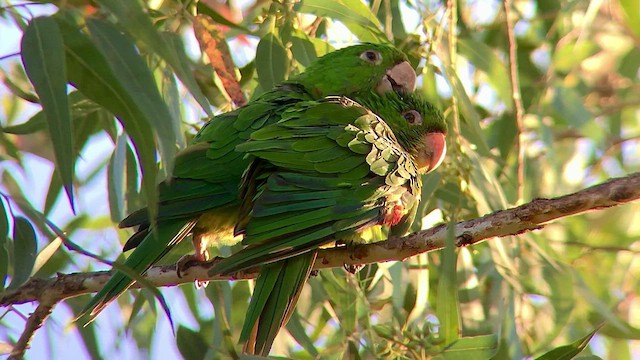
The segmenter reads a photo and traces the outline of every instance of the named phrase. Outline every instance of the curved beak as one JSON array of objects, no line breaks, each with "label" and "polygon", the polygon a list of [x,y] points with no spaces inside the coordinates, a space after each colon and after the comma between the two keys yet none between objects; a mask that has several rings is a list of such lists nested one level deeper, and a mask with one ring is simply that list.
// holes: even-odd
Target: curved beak
[{"label": "curved beak", "polygon": [[423,136],[423,147],[418,154],[416,161],[418,168],[421,173],[427,173],[432,171],[438,167],[443,161],[446,151],[446,147],[445,134],[440,132],[435,133],[429,133]]},{"label": "curved beak", "polygon": [[400,93],[409,93],[415,91],[416,81],[416,75],[415,71],[407,61],[404,61],[390,68],[376,87],[376,91],[380,94],[387,92],[394,91]]}]

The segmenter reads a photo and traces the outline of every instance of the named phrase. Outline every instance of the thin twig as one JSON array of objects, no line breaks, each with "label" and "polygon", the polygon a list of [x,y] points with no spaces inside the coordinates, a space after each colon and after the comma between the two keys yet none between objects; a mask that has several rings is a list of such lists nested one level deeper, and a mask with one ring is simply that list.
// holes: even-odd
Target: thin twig
[{"label": "thin twig", "polygon": [[517,194],[518,198],[517,203],[521,203],[524,198],[524,155],[525,151],[522,141],[523,135],[525,131],[523,121],[524,114],[518,74],[517,53],[517,45],[514,33],[514,23],[511,10],[511,0],[504,0],[503,4],[504,8],[507,34],[509,46],[509,62],[512,97],[516,120],[517,130],[516,142],[515,146],[517,153],[517,173],[518,189]]},{"label": "thin twig", "polygon": [[[549,221],[592,210],[597,210],[626,203],[640,198],[640,173],[635,173],[625,177],[613,179],[607,182],[561,197],[550,199],[536,199],[526,204],[511,209],[498,211],[475,219],[458,222],[453,229],[458,247],[474,244],[490,238],[521,234],[528,231],[540,229]],[[400,261],[418,254],[442,248],[449,233],[447,225],[443,224],[414,234],[377,243],[358,246],[350,248],[342,247],[320,250],[315,269],[339,267],[389,261]],[[43,301],[50,304],[72,297],[99,291],[109,278],[109,272],[103,271],[87,273],[59,274],[56,278],[48,279],[33,278],[16,290],[0,293],[0,306],[7,306],[35,301]],[[197,279],[210,281],[251,279],[256,277],[259,269],[252,269],[227,276],[209,276],[208,272],[216,261],[198,264],[189,268],[178,277],[175,270],[175,265],[155,266],[150,269],[145,276],[150,282],[157,286],[174,286],[179,284],[190,283]]]},{"label": "thin twig", "polygon": [[35,310],[29,317],[26,323],[24,331],[14,346],[8,359],[9,360],[15,360],[22,359],[37,330],[42,327],[45,321],[53,311],[53,307],[57,304],[57,301],[42,301]]}]

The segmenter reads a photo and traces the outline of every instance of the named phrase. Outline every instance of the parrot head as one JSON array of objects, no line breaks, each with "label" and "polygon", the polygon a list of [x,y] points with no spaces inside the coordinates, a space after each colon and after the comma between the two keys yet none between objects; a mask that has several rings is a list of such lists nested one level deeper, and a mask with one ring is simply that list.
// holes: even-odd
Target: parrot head
[{"label": "parrot head", "polygon": [[415,89],[416,73],[409,63],[405,54],[391,45],[365,43],[340,49],[320,57],[303,72],[287,81],[302,84],[314,97],[319,98],[334,95],[342,95],[350,97],[356,97],[360,94],[367,94],[374,90],[378,95],[389,92],[404,93],[410,93]]},{"label": "parrot head", "polygon": [[446,151],[445,135],[447,130],[447,126],[443,115],[435,106],[416,94],[399,94],[392,92],[381,96],[371,96],[366,99],[359,99],[359,101],[373,112],[382,118],[393,131],[400,145],[414,157],[417,167],[421,173],[428,173],[437,168],[443,161]]}]

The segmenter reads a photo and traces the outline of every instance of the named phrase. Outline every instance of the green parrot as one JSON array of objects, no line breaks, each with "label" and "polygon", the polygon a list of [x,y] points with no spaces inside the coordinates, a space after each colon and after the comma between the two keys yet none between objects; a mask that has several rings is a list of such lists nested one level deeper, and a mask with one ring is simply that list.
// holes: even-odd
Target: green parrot
[{"label": "green parrot", "polygon": [[[159,185],[159,205],[157,218],[152,224],[146,208],[135,211],[119,224],[122,228],[137,226],[137,231],[124,246],[124,251],[136,248],[123,264],[141,275],[188,235],[192,233],[195,250],[193,260],[204,261],[208,259],[208,244],[213,240],[219,245],[231,245],[238,240],[233,237],[233,228],[238,218],[239,197],[238,190],[243,173],[252,160],[235,150],[235,146],[248,139],[252,132],[279,120],[283,111],[299,102],[320,99],[331,95],[366,96],[371,93],[398,92],[412,92],[415,86],[416,74],[404,54],[391,45],[367,43],[344,48],[325,55],[307,67],[304,72],[294,76],[240,108],[214,117],[200,131],[189,146],[177,155],[173,175]],[[79,317],[84,317],[88,324],[111,302],[131,286],[134,280],[117,270],[107,283],[86,306]]]},{"label": "green parrot", "polygon": [[245,352],[266,356],[280,328],[286,324],[304,284],[313,267],[319,247],[338,240],[348,244],[382,240],[375,235],[387,230],[389,236],[400,236],[406,233],[414,219],[421,194],[421,175],[432,171],[442,162],[446,149],[445,137],[446,124],[440,111],[418,96],[411,94],[400,95],[392,92],[382,96],[372,93],[356,102],[344,97],[330,97],[317,101],[302,102],[284,112],[280,121],[252,133],[249,141],[237,146],[237,150],[251,155],[254,159],[244,176],[241,191],[243,201],[235,234],[244,236],[242,243],[246,247],[229,257],[217,260],[210,274],[228,274],[262,265],[249,306],[240,338]]}]

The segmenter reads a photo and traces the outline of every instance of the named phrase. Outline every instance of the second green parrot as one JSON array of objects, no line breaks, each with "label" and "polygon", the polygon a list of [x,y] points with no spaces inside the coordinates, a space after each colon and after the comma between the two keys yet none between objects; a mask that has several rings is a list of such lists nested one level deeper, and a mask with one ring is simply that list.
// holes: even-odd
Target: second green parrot
[{"label": "second green parrot", "polygon": [[390,93],[383,96],[372,93],[356,102],[344,97],[330,97],[323,100],[299,103],[282,114],[282,120],[252,133],[250,139],[236,149],[256,157],[245,174],[241,191],[243,198],[239,222],[235,229],[236,235],[243,235],[244,249],[216,263],[210,274],[228,274],[257,266],[262,266],[243,326],[241,341],[245,342],[245,352],[267,355],[280,328],[285,325],[294,308],[301,290],[313,267],[318,248],[336,240],[348,243],[362,243],[377,238],[370,233],[380,233],[381,228],[389,231],[389,235],[404,235],[413,221],[421,193],[421,175],[433,170],[442,162],[446,149],[445,136],[446,124],[440,112],[429,103],[415,95]]}]

